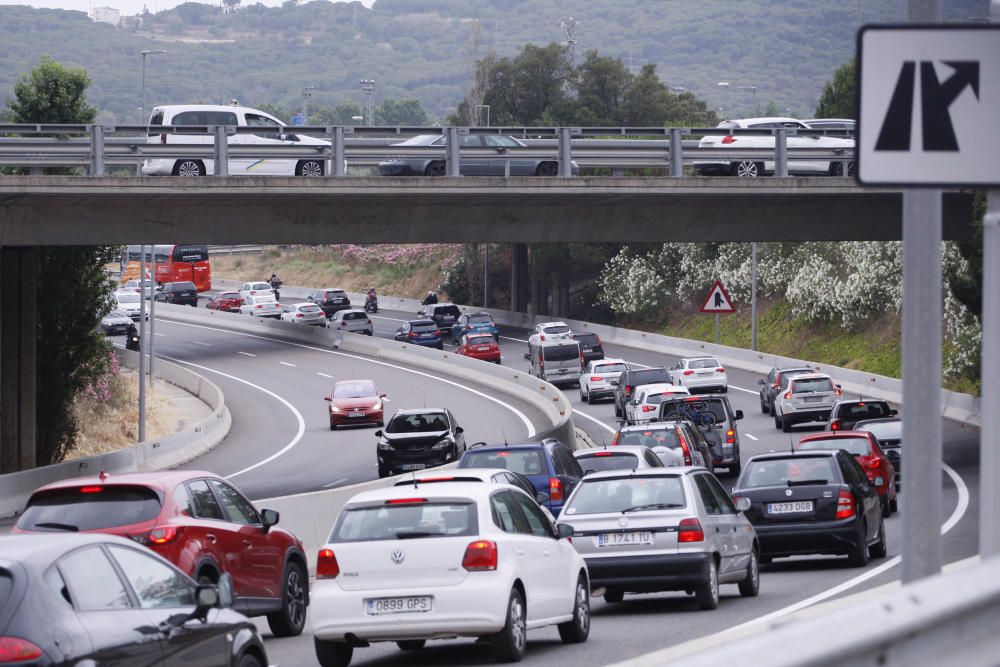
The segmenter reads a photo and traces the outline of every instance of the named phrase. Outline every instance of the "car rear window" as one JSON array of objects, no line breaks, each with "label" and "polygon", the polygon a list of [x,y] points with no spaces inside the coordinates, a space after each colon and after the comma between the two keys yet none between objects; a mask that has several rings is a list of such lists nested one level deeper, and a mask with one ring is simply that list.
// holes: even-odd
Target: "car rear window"
[{"label": "car rear window", "polygon": [[865,419],[873,419],[891,416],[888,404],[881,402],[860,402],[856,403],[845,403],[838,406],[837,417],[843,418],[847,418],[859,421]]},{"label": "car rear window", "polygon": [[814,456],[764,460],[750,462],[744,475],[741,479],[740,487],[751,488],[774,486],[817,485],[824,485],[839,483],[839,476],[835,469],[834,460],[831,456]]},{"label": "car rear window", "polygon": [[271,289],[271,284],[264,282],[260,282],[256,283],[252,283],[250,286],[250,290],[267,290]]},{"label": "car rear window", "polygon": [[593,333],[585,333],[581,334],[574,334],[573,338],[585,344],[590,345],[595,345],[599,344],[599,340],[597,335]]},{"label": "car rear window", "polygon": [[554,326],[543,327],[543,333],[552,335],[559,334],[568,333],[570,330],[567,325],[554,325]]},{"label": "car rear window", "polygon": [[469,323],[474,324],[494,324],[493,318],[489,315],[485,314],[480,314],[478,315],[471,315],[468,319]]},{"label": "car rear window", "polygon": [[609,364],[601,364],[593,366],[594,372],[604,374],[610,374],[612,373],[619,374],[623,371],[627,370],[627,365],[623,363],[613,363]]},{"label": "car rear window", "polygon": [[127,293],[120,294],[116,294],[115,297],[118,303],[140,303],[140,297],[138,293],[129,294]]},{"label": "car rear window", "polygon": [[347,382],[343,383],[339,383],[334,387],[333,398],[358,398],[375,397],[378,393],[375,386],[369,382]]},{"label": "car rear window", "polygon": [[600,453],[578,458],[578,462],[585,473],[592,472],[598,472],[614,470],[632,470],[638,467],[639,464],[638,457],[630,453],[613,453],[609,452],[603,455]]},{"label": "car rear window", "polygon": [[628,431],[620,433],[618,441],[618,445],[640,445],[649,448],[660,446],[670,447],[671,449],[680,447],[680,439],[676,428],[669,428],[638,431]]},{"label": "car rear window", "polygon": [[443,431],[448,429],[448,419],[444,413],[427,413],[423,414],[396,415],[385,428],[386,433],[398,434],[413,433],[431,433]]},{"label": "car rear window", "polygon": [[460,317],[461,313],[458,307],[454,305],[438,307],[434,308],[434,314],[437,316],[445,316],[450,315],[456,317]]},{"label": "car rear window", "polygon": [[647,369],[632,371],[629,376],[628,380],[633,386],[637,386],[645,384],[651,384],[659,382],[663,382],[670,383],[670,378],[668,372],[664,369],[658,368],[656,369]]},{"label": "car rear window", "polygon": [[651,405],[658,405],[668,398],[674,397],[678,394],[683,392],[664,392],[648,395],[645,397],[644,402]]},{"label": "car rear window", "polygon": [[337,298],[342,298],[347,296],[343,290],[332,290],[325,293],[325,299],[331,300]]},{"label": "car rear window", "polygon": [[368,316],[364,313],[360,312],[348,312],[342,316],[342,319],[346,321],[355,320],[367,320]]},{"label": "car rear window", "polygon": [[714,359],[711,358],[707,359],[694,359],[689,362],[689,368],[694,369],[716,368],[721,365]]},{"label": "car rear window", "polygon": [[545,361],[560,361],[579,360],[580,356],[579,346],[575,345],[553,345],[543,347],[542,350],[543,357]]},{"label": "car rear window", "polygon": [[319,307],[315,305],[310,304],[310,305],[299,306],[299,311],[305,313],[314,313],[321,312]]},{"label": "car rear window", "polygon": [[539,475],[548,474],[548,469],[542,452],[534,449],[510,449],[497,451],[469,451],[462,458],[461,467],[476,468],[496,468],[508,470],[526,475]]},{"label": "car rear window", "polygon": [[418,502],[344,509],[337,521],[329,541],[334,543],[343,542],[376,541],[444,537],[472,536],[478,534],[476,506],[473,502]]},{"label": "car rear window", "polygon": [[902,436],[902,426],[901,421],[896,421],[892,422],[884,422],[868,424],[862,426],[858,429],[872,433],[878,440],[901,440]]},{"label": "car rear window", "polygon": [[483,335],[467,336],[468,344],[473,345],[490,345],[496,342],[491,334],[488,334]]},{"label": "car rear window", "polygon": [[835,450],[842,449],[855,456],[871,456],[871,447],[868,438],[846,438],[840,437],[812,440],[801,443],[798,448],[801,450]]},{"label": "car rear window", "polygon": [[146,522],[155,519],[161,508],[161,501],[156,492],[144,486],[88,485],[87,486],[57,489],[36,493],[29,501],[28,505],[17,524],[20,529],[36,531],[80,531],[97,530]]},{"label": "car rear window", "polygon": [[227,292],[217,295],[217,299],[239,299],[241,295],[237,292]]},{"label": "car rear window", "polygon": [[425,323],[419,323],[411,325],[412,331],[419,333],[431,333],[435,332],[439,329],[436,324],[431,322]]},{"label": "car rear window", "polygon": [[[685,406],[690,410],[694,412],[711,412],[715,417],[718,424],[724,422],[728,419],[726,410],[722,399],[718,398],[710,399],[690,399],[686,398],[679,401],[667,402],[661,410],[663,413],[660,419],[681,419],[682,417],[678,411],[681,405]],[[671,396],[661,398],[661,402],[670,399]]]},{"label": "car rear window", "polygon": [[792,382],[792,393],[825,392],[831,392],[834,390],[832,382],[829,378],[817,378],[815,379],[794,379]]},{"label": "car rear window", "polygon": [[194,284],[191,282],[180,282],[173,284],[171,289],[174,291],[193,291],[196,289]]},{"label": "car rear window", "polygon": [[616,478],[598,479],[584,478],[563,513],[567,515],[609,513],[620,513],[634,508],[665,509],[686,507],[687,502],[680,476],[630,476],[626,478]]}]

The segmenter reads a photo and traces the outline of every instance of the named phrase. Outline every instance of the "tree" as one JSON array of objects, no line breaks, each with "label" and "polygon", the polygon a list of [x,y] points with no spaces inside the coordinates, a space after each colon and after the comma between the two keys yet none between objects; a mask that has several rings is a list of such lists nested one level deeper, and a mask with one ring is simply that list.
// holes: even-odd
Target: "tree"
[{"label": "tree", "polygon": [[398,99],[389,98],[384,100],[375,113],[375,124],[383,126],[423,126],[428,124],[428,116],[418,100],[412,98],[404,99]]},{"label": "tree", "polygon": [[851,61],[841,66],[835,71],[832,79],[825,84],[815,111],[815,118],[857,118],[856,105],[856,63],[853,58]]},{"label": "tree", "polygon": [[[42,246],[38,253],[40,279],[37,294],[37,354],[36,365],[37,393],[37,464],[42,465],[58,462],[75,439],[77,428],[73,408],[76,395],[103,374],[107,366],[109,349],[105,338],[96,331],[97,320],[111,310],[112,281],[104,272],[104,266],[118,256],[114,246],[89,247]],[[84,70],[64,67],[46,56],[29,75],[22,77],[15,87],[15,97],[8,103],[14,123],[92,123],[97,111],[86,102],[85,92],[90,79]]]},{"label": "tree", "polygon": [[605,56],[599,56],[596,50],[587,51],[586,59],[576,70],[574,78],[574,87],[577,93],[575,119],[579,125],[617,126],[625,122],[625,100],[634,76],[626,69],[621,59]]},{"label": "tree", "polygon": [[351,126],[362,124],[357,121],[353,120],[353,116],[363,117],[363,112],[361,107],[358,103],[351,101],[352,102],[341,103],[334,107],[324,107],[313,111],[308,120],[308,125],[323,126]]}]

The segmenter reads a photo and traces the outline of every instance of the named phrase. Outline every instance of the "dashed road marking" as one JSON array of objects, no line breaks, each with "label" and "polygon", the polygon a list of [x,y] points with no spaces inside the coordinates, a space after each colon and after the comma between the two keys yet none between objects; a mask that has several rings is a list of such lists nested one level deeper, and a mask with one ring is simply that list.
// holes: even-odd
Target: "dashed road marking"
[{"label": "dashed road marking", "polygon": [[239,351],[238,354],[250,357],[256,357],[256,355],[255,354]]},{"label": "dashed road marking", "polygon": [[320,372],[316,372],[316,374],[323,377],[332,379],[333,377],[334,376],[324,373]]},{"label": "dashed road marking", "polygon": [[295,364],[287,363],[289,362],[279,361],[279,364],[289,367],[296,367]]},{"label": "dashed road marking", "polygon": [[759,438],[753,435],[748,433],[744,433],[745,436],[755,441],[757,441],[760,439]]}]

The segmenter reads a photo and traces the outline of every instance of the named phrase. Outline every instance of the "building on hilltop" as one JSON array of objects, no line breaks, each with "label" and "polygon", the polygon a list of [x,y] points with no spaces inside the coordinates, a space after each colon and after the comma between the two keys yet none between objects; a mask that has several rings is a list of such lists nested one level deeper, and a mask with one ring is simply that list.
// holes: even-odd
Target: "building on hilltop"
[{"label": "building on hilltop", "polygon": [[90,18],[95,22],[101,22],[110,24],[116,27],[119,23],[121,18],[121,12],[117,9],[109,7],[92,7]]}]

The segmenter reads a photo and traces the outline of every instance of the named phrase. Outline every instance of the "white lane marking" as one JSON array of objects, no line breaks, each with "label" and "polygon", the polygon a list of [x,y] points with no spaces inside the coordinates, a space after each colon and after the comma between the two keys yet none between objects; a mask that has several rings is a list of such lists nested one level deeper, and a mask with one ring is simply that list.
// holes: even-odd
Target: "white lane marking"
[{"label": "white lane marking", "polygon": [[[397,322],[405,322],[409,320],[374,315],[370,315],[370,319],[376,319]],[[414,319],[417,319],[415,315]]]},{"label": "white lane marking", "polygon": [[331,379],[334,377],[331,375],[320,372],[316,372],[317,375],[327,378]]},{"label": "white lane marking", "polygon": [[[330,350],[303,344],[247,333],[232,331],[227,331],[229,334],[259,339],[333,355],[351,358],[409,373],[450,385],[473,394],[497,404],[509,410],[521,420],[527,431],[529,438],[534,437],[536,432],[533,425],[524,413],[511,405],[494,397],[456,382],[435,376],[431,374],[402,366],[383,361],[368,358],[344,352]],[[165,320],[175,325],[218,331],[217,329],[200,325],[179,322],[171,320]]]},{"label": "white lane marking", "polygon": [[190,362],[169,357],[162,357],[170,361],[220,375],[258,390],[270,396],[280,402],[292,412],[298,423],[298,429],[292,440],[281,449],[270,456],[247,467],[224,477],[228,479],[238,476],[262,466],[281,456],[293,448],[303,437],[305,430],[305,423],[302,414],[287,400],[273,392],[261,386],[246,380],[218,370]]},{"label": "white lane marking", "polygon": [[240,351],[239,350],[238,354],[250,357],[257,357],[255,356],[257,355]]},{"label": "white lane marking", "polygon": [[753,435],[748,433],[744,433],[745,436],[755,441],[757,441],[760,439],[759,438]]},{"label": "white lane marking", "polygon": [[603,422],[592,416],[576,409],[573,409],[573,413],[581,416],[597,424],[612,433],[616,433],[616,429],[609,426]]},{"label": "white lane marking", "polygon": [[745,393],[754,394],[759,396],[759,392],[732,385],[731,384],[727,386],[731,389],[734,389],[745,392]]},{"label": "white lane marking", "polygon": [[[884,563],[838,585],[808,598],[745,623],[730,628],[717,634],[722,634],[765,623],[821,602],[852,588],[900,564],[902,555],[897,555]],[[950,531],[963,517],[967,510],[969,502],[969,495],[968,488],[961,477],[956,471],[946,464],[942,462],[942,468],[956,486],[958,496],[955,509],[941,528],[942,536]]]},{"label": "white lane marking", "polygon": [[525,339],[519,339],[506,336],[499,336],[499,338],[506,340],[514,341],[517,342],[528,343],[529,341]]},{"label": "white lane marking", "polygon": [[214,347],[211,344],[200,341],[194,340],[189,341],[194,344],[199,345],[206,347]]},{"label": "white lane marking", "polygon": [[323,485],[322,488],[330,488],[349,480],[350,479],[345,477]]},{"label": "white lane marking", "polygon": [[287,363],[289,362],[280,361],[279,364],[289,367],[296,367],[295,364]]}]

